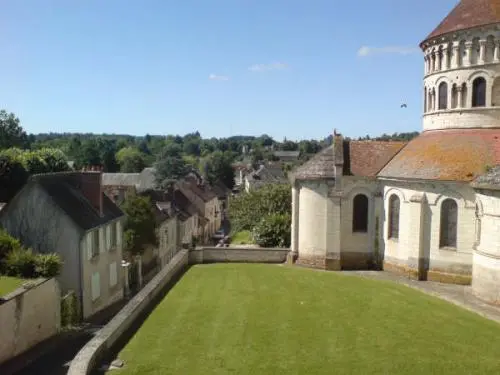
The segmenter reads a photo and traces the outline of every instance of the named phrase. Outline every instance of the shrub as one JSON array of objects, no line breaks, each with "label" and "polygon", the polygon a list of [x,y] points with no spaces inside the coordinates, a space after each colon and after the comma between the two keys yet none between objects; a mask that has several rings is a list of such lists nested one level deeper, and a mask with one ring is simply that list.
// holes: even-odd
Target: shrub
[{"label": "shrub", "polygon": [[263,217],[255,227],[253,233],[255,241],[257,244],[263,247],[289,247],[291,238],[291,216],[288,214],[272,214]]},{"label": "shrub", "polygon": [[21,245],[19,240],[14,238],[8,234],[5,230],[1,229],[0,230],[0,262],[2,262],[2,260],[6,258],[7,254],[14,250],[20,249]]},{"label": "shrub", "polygon": [[35,271],[36,263],[36,256],[30,249],[18,248],[8,253],[6,258],[4,262],[5,273],[9,276],[19,277],[26,278],[34,278],[36,275]]},{"label": "shrub", "polygon": [[36,254],[35,259],[35,273],[37,277],[51,278],[59,275],[62,267],[62,261],[60,257],[54,253],[49,254]]}]

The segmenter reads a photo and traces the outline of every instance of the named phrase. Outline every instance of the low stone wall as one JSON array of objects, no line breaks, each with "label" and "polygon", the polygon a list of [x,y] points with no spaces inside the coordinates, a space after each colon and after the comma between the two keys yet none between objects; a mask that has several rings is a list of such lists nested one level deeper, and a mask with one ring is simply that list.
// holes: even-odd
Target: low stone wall
[{"label": "low stone wall", "polygon": [[88,375],[98,365],[101,358],[106,355],[108,350],[124,335],[138,317],[149,307],[151,301],[162,292],[164,288],[170,281],[187,267],[188,263],[189,254],[188,250],[180,250],[173,258],[141,291],[132,298],[114,318],[95,335],[93,339],[86,344],[80,351],[73,360],[67,374],[70,375]]},{"label": "low stone wall", "polygon": [[0,300],[0,364],[24,352],[39,343],[53,336],[59,332],[60,326],[60,304],[61,298],[59,286],[55,279],[41,279],[28,282],[29,288],[22,287],[4,296]]},{"label": "low stone wall", "polygon": [[284,263],[290,250],[286,248],[273,248],[239,247],[199,247],[190,251],[189,260],[190,264],[211,263],[239,262],[244,263]]}]

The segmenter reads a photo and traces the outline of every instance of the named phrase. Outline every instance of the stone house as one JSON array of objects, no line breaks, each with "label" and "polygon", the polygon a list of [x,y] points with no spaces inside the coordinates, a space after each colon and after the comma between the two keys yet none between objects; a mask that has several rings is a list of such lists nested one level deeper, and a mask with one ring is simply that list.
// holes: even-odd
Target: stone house
[{"label": "stone house", "polygon": [[136,195],[140,182],[140,173],[103,173],[102,179],[103,183],[103,187],[104,191],[112,201],[119,205],[121,205],[126,198]]},{"label": "stone house", "polygon": [[87,318],[122,298],[124,291],[121,262],[122,258],[122,237],[124,214],[104,193],[101,180],[102,172],[63,172],[33,176],[0,213],[0,224],[8,233],[17,238],[26,246],[40,253],[58,253],[64,262],[61,274],[58,279],[63,293],[73,289],[80,300],[82,316]]},{"label": "stone house", "polygon": [[[346,142],[337,134],[332,145],[295,170],[292,177],[292,258],[298,262],[329,269],[382,267],[419,280],[431,280],[472,285],[473,293],[487,301],[500,304],[500,241],[498,234],[500,211],[499,185],[500,141],[500,4],[493,0],[462,0],[420,45],[424,54],[423,117],[423,133],[406,144],[387,143],[384,147],[378,142]],[[369,156],[357,153],[356,148],[370,149]],[[356,165],[366,164],[367,169],[360,170]]]},{"label": "stone house", "polygon": [[265,185],[272,184],[284,184],[288,183],[288,181],[283,170],[280,165],[273,164],[271,165],[261,165],[258,169],[251,172],[245,175],[244,179],[245,189],[246,192],[250,192],[252,190],[257,189]]}]

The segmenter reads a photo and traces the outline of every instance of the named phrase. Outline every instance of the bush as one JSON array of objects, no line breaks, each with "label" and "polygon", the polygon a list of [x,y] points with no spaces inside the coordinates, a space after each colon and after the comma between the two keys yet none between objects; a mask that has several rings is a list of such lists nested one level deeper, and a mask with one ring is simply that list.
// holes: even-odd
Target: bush
[{"label": "bush", "polygon": [[263,217],[255,227],[253,233],[255,241],[259,246],[266,247],[289,247],[291,239],[291,216],[288,214],[271,214]]},{"label": "bush", "polygon": [[35,266],[36,268],[36,256],[30,249],[18,248],[8,253],[6,258],[4,261],[4,266],[6,275],[15,277],[28,278],[32,278],[36,277]]},{"label": "bush", "polygon": [[49,254],[36,254],[35,259],[35,273],[37,277],[51,278],[59,275],[62,267],[62,261],[60,257],[54,253]]},{"label": "bush", "polygon": [[0,262],[2,262],[7,256],[7,254],[14,250],[17,250],[21,248],[21,245],[19,240],[14,238],[8,234],[5,230],[1,229],[0,230]]}]

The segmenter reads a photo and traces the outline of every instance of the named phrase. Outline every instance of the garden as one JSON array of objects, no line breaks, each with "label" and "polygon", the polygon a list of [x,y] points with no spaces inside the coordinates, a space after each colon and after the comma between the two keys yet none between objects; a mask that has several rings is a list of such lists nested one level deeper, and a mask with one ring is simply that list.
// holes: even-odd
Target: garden
[{"label": "garden", "polygon": [[426,374],[484,375],[500,373],[497,348],[493,344],[500,334],[500,325],[449,303],[399,284],[312,270],[275,265],[251,264],[213,264],[192,266],[158,305],[119,354],[125,365],[119,372],[124,375],[153,374],[274,374]]}]

